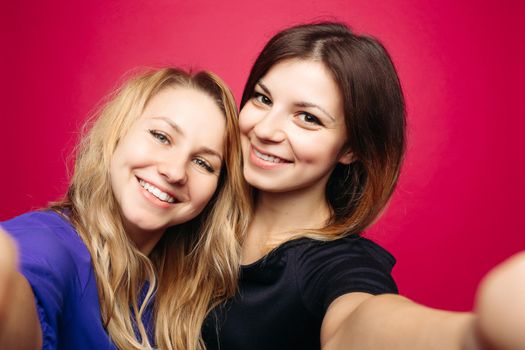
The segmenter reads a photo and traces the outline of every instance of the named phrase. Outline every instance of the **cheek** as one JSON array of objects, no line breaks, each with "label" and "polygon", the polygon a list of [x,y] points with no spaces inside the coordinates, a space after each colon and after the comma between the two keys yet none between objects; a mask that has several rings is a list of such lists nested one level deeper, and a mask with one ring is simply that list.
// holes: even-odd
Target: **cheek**
[{"label": "cheek", "polygon": [[[249,149],[250,140],[249,139],[249,135],[254,125],[250,113],[241,112],[239,119],[239,128],[241,139],[241,147],[243,155],[246,155]],[[246,111],[246,106],[242,111]]]},{"label": "cheek", "polygon": [[115,186],[115,182],[119,183],[118,182],[119,174],[120,176],[123,172],[124,166],[125,161],[121,154],[121,148],[118,144],[110,159],[109,169],[111,182],[113,187]]},{"label": "cheek", "polygon": [[326,135],[299,134],[290,143],[298,160],[307,163],[325,162],[327,164],[332,164],[337,157],[340,148],[338,143],[337,143],[331,138],[323,137]]},{"label": "cheek", "polygon": [[162,147],[157,147],[145,137],[126,138],[121,141],[115,150],[118,160],[118,165],[130,167],[139,167],[148,165],[158,157],[162,151]]},{"label": "cheek", "polygon": [[257,118],[257,113],[252,106],[251,107],[249,101],[241,111],[239,115],[239,128],[242,135],[247,135],[253,128],[256,122]]},{"label": "cheek", "polygon": [[199,179],[193,182],[191,190],[191,196],[194,208],[200,212],[208,203],[212,197],[215,192],[217,188],[218,179],[214,176],[213,179]]},{"label": "cheek", "polygon": [[248,156],[250,147],[250,141],[246,134],[241,134],[241,151],[243,156]]},{"label": "cheek", "polygon": [[117,186],[119,182],[118,177],[118,171],[116,171],[120,168],[116,162],[115,155],[115,154],[111,157],[109,169],[109,173],[111,189],[114,195],[118,197],[118,186]]}]

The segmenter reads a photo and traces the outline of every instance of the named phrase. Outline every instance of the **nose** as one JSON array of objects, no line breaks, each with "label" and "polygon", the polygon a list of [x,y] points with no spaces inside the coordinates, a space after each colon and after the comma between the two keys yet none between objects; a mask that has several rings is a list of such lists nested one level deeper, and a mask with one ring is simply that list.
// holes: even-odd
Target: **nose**
[{"label": "nose", "polygon": [[253,130],[254,134],[259,140],[268,142],[273,143],[277,143],[282,142],[285,138],[285,134],[283,128],[283,122],[285,118],[285,115],[276,110],[270,110],[254,125]]},{"label": "nose", "polygon": [[168,183],[181,186],[186,184],[188,178],[185,158],[180,156],[173,159],[164,161],[159,163],[157,167],[159,173]]}]

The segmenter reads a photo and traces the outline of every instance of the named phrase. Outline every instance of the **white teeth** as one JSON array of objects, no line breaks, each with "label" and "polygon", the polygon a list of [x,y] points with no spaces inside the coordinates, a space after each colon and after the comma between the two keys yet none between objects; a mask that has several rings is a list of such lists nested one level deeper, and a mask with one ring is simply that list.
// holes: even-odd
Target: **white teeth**
[{"label": "white teeth", "polygon": [[168,194],[162,191],[156,187],[148,183],[141,179],[139,181],[140,185],[150,193],[159,199],[159,200],[170,203],[174,203],[175,199]]},{"label": "white teeth", "polygon": [[264,154],[258,151],[254,148],[254,151],[257,157],[266,161],[276,163],[284,163],[284,160],[280,159],[280,158]]}]

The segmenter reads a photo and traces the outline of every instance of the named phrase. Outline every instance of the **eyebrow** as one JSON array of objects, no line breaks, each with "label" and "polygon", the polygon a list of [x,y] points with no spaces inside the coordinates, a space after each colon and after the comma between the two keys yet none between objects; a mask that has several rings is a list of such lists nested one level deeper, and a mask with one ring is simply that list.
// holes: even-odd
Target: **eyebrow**
[{"label": "eyebrow", "polygon": [[161,116],[157,117],[153,117],[152,119],[160,120],[163,121],[169,125],[174,131],[183,136],[185,136],[183,130],[174,122],[169,118]]},{"label": "eyebrow", "polygon": [[[168,124],[171,128],[173,128],[175,132],[182,136],[186,136],[185,135],[182,129],[174,122],[169,118],[161,116],[157,117],[153,117],[152,119],[155,119],[163,121]],[[220,153],[208,147],[204,147],[198,152],[200,153],[207,154],[209,155],[218,157],[222,164],[222,157]]]},{"label": "eyebrow", "polygon": [[222,164],[223,159],[221,155],[216,151],[208,147],[203,147],[200,152],[201,153],[210,155],[219,158],[219,159]]},{"label": "eyebrow", "polygon": [[[315,108],[319,110],[323,113],[333,121],[335,121],[335,118],[323,108],[320,106],[316,104],[309,102],[303,101],[301,101],[293,104],[297,107],[308,108]],[[263,91],[271,97],[272,96],[270,91],[262,81],[261,79],[257,84]]]},{"label": "eyebrow", "polygon": [[262,80],[259,80],[257,84],[263,91],[271,97],[271,93],[264,83],[263,84]]}]

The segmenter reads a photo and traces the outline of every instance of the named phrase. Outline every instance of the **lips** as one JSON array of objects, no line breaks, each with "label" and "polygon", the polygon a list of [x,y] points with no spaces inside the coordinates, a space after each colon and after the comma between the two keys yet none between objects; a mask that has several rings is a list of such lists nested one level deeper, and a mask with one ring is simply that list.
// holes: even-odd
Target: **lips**
[{"label": "lips", "polygon": [[252,145],[250,148],[250,162],[257,167],[268,170],[279,168],[287,165],[293,163],[293,162],[287,160],[279,157],[273,154],[267,153],[256,147]]},{"label": "lips", "polygon": [[277,163],[283,163],[286,162],[282,159],[281,158],[266,154],[260,152],[256,149],[254,147],[254,152],[257,157],[268,162]]},{"label": "lips", "polygon": [[170,204],[174,204],[181,201],[181,197],[171,192],[167,192],[161,189],[155,185],[143,179],[136,177],[141,187],[143,188],[153,196],[157,199],[163,202]]},{"label": "lips", "polygon": [[251,147],[256,157],[267,162],[276,163],[276,164],[281,163],[291,163],[291,161],[285,159],[269,153],[265,152],[262,150],[252,145]]}]

